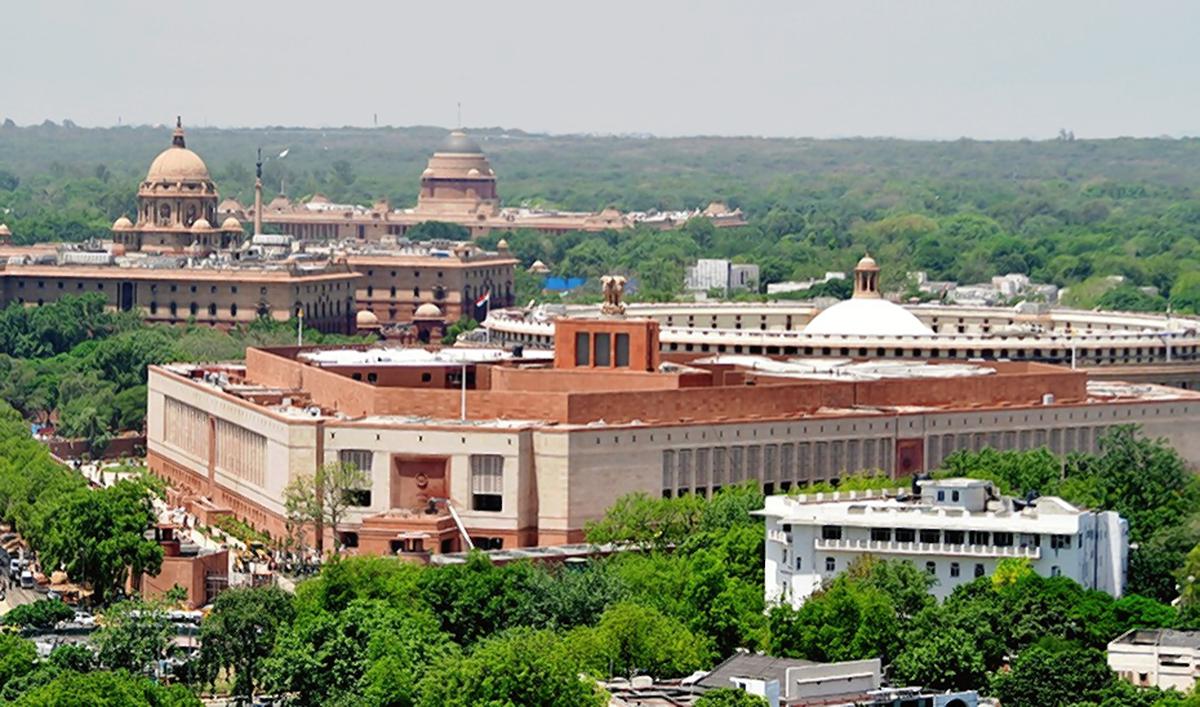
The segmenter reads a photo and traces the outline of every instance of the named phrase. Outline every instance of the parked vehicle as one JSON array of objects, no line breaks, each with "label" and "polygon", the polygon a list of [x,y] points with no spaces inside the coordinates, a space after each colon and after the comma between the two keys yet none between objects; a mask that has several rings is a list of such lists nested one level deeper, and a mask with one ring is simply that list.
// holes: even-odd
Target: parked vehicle
[{"label": "parked vehicle", "polygon": [[20,573],[20,583],[22,588],[29,589],[33,589],[35,586],[35,582],[33,574],[30,570],[26,569]]}]

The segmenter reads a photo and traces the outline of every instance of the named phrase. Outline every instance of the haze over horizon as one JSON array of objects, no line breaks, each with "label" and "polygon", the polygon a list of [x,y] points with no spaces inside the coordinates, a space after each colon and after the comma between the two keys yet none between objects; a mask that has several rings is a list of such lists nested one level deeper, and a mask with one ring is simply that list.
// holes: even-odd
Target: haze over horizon
[{"label": "haze over horizon", "polygon": [[167,123],[180,113],[191,126],[248,127],[272,125],[323,127],[379,125],[455,125],[458,102],[463,104],[463,123],[550,133],[828,137],[871,136],[925,139],[1049,138],[1064,128],[1083,138],[1200,134],[1200,79],[1194,71],[1194,27],[1200,26],[1200,4],[1172,0],[1138,5],[1069,0],[1048,4],[1025,0],[987,5],[939,0],[924,3],[692,2],[573,4],[533,0],[515,5],[474,2],[431,5],[344,3],[333,13],[312,0],[267,5],[216,0],[193,12],[187,6],[70,2],[22,3],[5,9],[9,26],[23,29],[8,36],[0,115],[23,125],[70,119],[83,126]]}]

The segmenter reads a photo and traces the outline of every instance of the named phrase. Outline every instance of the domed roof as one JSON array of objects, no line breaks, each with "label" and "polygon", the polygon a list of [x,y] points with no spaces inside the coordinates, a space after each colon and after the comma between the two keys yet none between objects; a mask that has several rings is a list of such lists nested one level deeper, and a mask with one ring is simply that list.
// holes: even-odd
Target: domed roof
[{"label": "domed roof", "polygon": [[238,219],[232,216],[228,216],[222,223],[221,229],[229,231],[242,231],[243,227]]},{"label": "domed roof", "polygon": [[435,305],[431,303],[424,303],[415,310],[414,319],[442,319],[443,317],[442,311]]},{"label": "domed roof", "polygon": [[544,262],[540,260],[535,260],[533,264],[529,267],[528,272],[533,273],[548,273],[550,270]]},{"label": "domed roof", "polygon": [[112,230],[128,230],[133,228],[134,226],[130,219],[123,215],[115,220],[112,226]]},{"label": "domed roof", "polygon": [[380,323],[378,317],[372,312],[368,310],[361,310],[356,313],[356,326],[360,329],[375,327],[379,327]]},{"label": "domed roof", "polygon": [[6,224],[0,223],[0,236],[11,236],[11,232],[9,228]]},{"label": "domed roof", "polygon": [[461,130],[454,130],[445,139],[437,152],[447,153],[466,154],[481,154],[482,150],[478,143],[468,136]]},{"label": "domed roof", "polygon": [[932,330],[909,311],[898,305],[882,298],[852,298],[837,303],[823,310],[804,327],[803,334],[863,336],[917,336],[933,334]]},{"label": "domed roof", "polygon": [[509,244],[507,240],[501,237],[497,244],[497,248],[500,250],[506,250],[509,248]]},{"label": "domed roof", "polygon": [[200,218],[191,225],[190,229],[193,231],[197,231],[212,230],[211,224],[204,218]]},{"label": "domed roof", "polygon": [[868,254],[861,258],[856,267],[856,270],[879,270],[879,267],[874,259]]},{"label": "domed roof", "polygon": [[172,146],[158,155],[152,163],[147,174],[146,181],[163,181],[167,182],[186,181],[205,181],[210,180],[209,172],[204,162],[196,153],[184,147]]},{"label": "domed roof", "polygon": [[172,145],[157,156],[148,170],[146,181],[172,182],[185,181],[210,181],[209,172],[204,162],[197,154],[186,148],[185,138],[181,118],[177,117],[177,122],[172,137]]}]

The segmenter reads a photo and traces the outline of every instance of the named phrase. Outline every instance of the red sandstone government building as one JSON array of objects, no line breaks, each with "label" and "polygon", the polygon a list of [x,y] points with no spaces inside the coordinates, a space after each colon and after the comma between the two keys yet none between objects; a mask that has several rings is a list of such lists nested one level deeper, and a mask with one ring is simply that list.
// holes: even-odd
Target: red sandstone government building
[{"label": "red sandstone government building", "polygon": [[468,543],[454,520],[455,510],[474,546],[498,549],[581,541],[584,527],[626,493],[709,495],[726,485],[752,480],[769,493],[870,469],[901,477],[933,468],[955,450],[1047,448],[1056,454],[1096,451],[1099,438],[1113,425],[1139,423],[1149,435],[1166,437],[1192,463],[1200,461],[1200,446],[1193,432],[1200,420],[1200,393],[1153,385],[1089,381],[1086,372],[1032,362],[895,362],[797,359],[747,354],[660,353],[658,322],[619,315],[619,304],[608,316],[557,320],[553,352],[534,356],[491,349],[409,349],[373,347],[249,349],[245,365],[169,365],[150,368],[147,460],[194,511],[232,514],[275,535],[284,532],[283,490],[292,479],[338,459],[369,471],[370,481],[337,534],[352,551],[420,556],[463,549]]}]

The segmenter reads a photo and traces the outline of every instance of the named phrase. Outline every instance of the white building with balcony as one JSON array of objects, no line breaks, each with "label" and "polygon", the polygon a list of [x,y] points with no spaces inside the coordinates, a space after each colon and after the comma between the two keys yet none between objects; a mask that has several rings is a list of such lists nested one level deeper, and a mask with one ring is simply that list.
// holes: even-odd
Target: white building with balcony
[{"label": "white building with balcony", "polygon": [[910,561],[936,578],[932,591],[941,600],[959,585],[992,573],[999,562],[1007,558],[1027,558],[1036,572],[1045,576],[1067,576],[1085,587],[1120,597],[1125,583],[1128,549],[1127,522],[1114,512],[1080,509],[1058,497],[1042,497],[1027,501],[999,495],[991,482],[971,479],[917,479],[911,489],[768,496],[763,511],[766,526],[765,595],[768,602],[787,602],[797,607],[861,555]]}]

